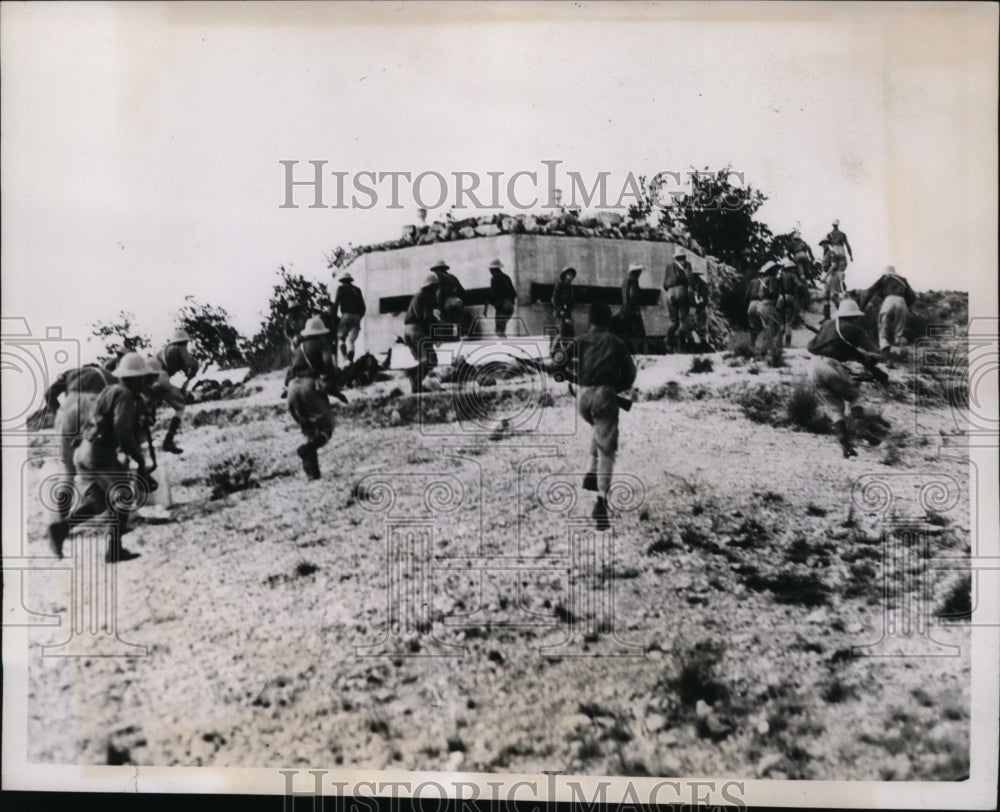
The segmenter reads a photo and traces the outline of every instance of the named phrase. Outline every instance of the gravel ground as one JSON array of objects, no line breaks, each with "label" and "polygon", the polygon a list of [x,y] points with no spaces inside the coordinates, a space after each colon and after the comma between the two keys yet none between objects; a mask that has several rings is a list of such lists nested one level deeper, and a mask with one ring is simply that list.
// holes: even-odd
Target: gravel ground
[{"label": "gravel ground", "polygon": [[[321,451],[322,480],[306,481],[293,451],[301,438],[278,397],[279,375],[253,381],[261,388],[245,399],[193,407],[180,440],[187,453],[168,461],[175,505],[169,522],[142,522],[125,540],[142,558],[118,566],[118,635],[148,648],[146,657],[102,658],[100,638],[81,637],[84,655],[73,659],[41,657],[41,645],[60,643],[65,630],[37,628],[30,632],[29,759],[43,763],[387,768],[651,775],[730,774],[749,778],[957,780],[968,773],[970,674],[968,629],[957,624],[933,626],[933,638],[959,652],[947,657],[856,657],[850,648],[880,639],[886,614],[881,578],[898,587],[891,607],[912,606],[921,557],[912,545],[884,546],[877,514],[850,508],[851,486],[860,475],[877,475],[910,492],[928,473],[941,472],[964,484],[955,507],[930,516],[909,498],[895,512],[919,520],[929,542],[924,556],[969,552],[968,456],[944,406],[924,411],[920,424],[940,427],[929,442],[912,435],[912,405],[864,388],[896,430],[893,451],[862,446],[857,459],[843,460],[834,438],[748,421],[738,397],[747,387],[788,385],[804,372],[804,351],[792,350],[782,370],[712,355],[713,371],[689,375],[690,356],[642,359],[636,405],[623,419],[618,481],[637,484],[638,496],[616,518],[611,568],[596,576],[568,566],[574,531],[589,513],[592,499],[578,488],[589,442],[566,393],[553,386],[543,424],[563,432],[509,431],[498,439],[408,424],[391,380],[350,396],[330,445]],[[379,642],[387,624],[389,516],[433,524],[433,533],[405,571],[418,616],[388,640],[383,657],[357,656],[356,647]],[[212,500],[205,473],[236,450],[252,455],[258,486]],[[71,605],[70,579],[58,571],[31,572],[27,591],[34,610],[54,613]],[[929,577],[930,613],[938,612],[962,574],[942,571]],[[391,511],[378,512],[382,492],[364,476],[383,474],[396,485]],[[29,529],[29,551],[45,551],[43,511],[36,506]],[[901,653],[901,645],[935,645],[889,638],[880,653]],[[502,381],[495,391],[528,392],[525,380]],[[423,488],[435,478],[451,487],[428,497]],[[418,579],[434,556],[434,575]],[[938,455],[944,443],[959,459]]]}]

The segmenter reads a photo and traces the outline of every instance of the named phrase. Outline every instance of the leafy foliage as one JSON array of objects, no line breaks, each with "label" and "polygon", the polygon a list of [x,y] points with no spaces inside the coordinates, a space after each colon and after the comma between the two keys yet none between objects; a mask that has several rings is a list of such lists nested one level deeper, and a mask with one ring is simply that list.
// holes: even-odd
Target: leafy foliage
[{"label": "leafy foliage", "polygon": [[135,318],[133,313],[121,310],[115,319],[107,322],[95,321],[90,326],[92,336],[100,340],[103,347],[103,353],[98,356],[99,362],[103,363],[119,357],[124,353],[143,350],[151,347],[151,338],[134,324]]},{"label": "leafy foliage", "polygon": [[211,499],[218,499],[232,493],[247,489],[259,487],[260,483],[257,473],[259,465],[257,459],[252,455],[245,452],[239,452],[227,456],[210,464],[206,478],[206,484],[211,487]]},{"label": "leafy foliage", "polygon": [[326,284],[313,282],[293,273],[282,265],[278,270],[279,281],[274,286],[267,313],[259,331],[245,345],[246,360],[254,373],[265,372],[285,366],[290,362],[291,353],[284,331],[284,322],[292,307],[296,305],[302,306],[309,313],[319,313],[323,300],[329,300],[330,295]]},{"label": "leafy foliage", "polygon": [[232,325],[227,311],[223,308],[200,303],[190,294],[185,299],[185,304],[177,314],[177,325],[191,336],[191,348],[196,358],[210,360],[222,369],[236,368],[245,365],[246,360],[242,345],[246,341]]}]

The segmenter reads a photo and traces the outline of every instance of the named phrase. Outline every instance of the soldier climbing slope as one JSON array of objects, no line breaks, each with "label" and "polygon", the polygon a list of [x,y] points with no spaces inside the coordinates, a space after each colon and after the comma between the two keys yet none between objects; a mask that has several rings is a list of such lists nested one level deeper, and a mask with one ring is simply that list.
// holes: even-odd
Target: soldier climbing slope
[{"label": "soldier climbing slope", "polygon": [[810,380],[822,405],[832,412],[833,425],[845,458],[857,456],[853,444],[852,418],[862,410],[857,403],[860,392],[846,362],[860,362],[874,379],[883,384],[889,381],[889,375],[877,366],[882,357],[860,323],[863,313],[854,300],[845,298],[841,301],[835,318],[824,323],[808,345],[808,351],[817,357],[810,372]]},{"label": "soldier climbing slope", "polygon": [[317,316],[309,319],[301,334],[302,341],[293,354],[292,361],[285,378],[289,411],[306,438],[306,442],[298,447],[296,452],[302,461],[303,469],[309,479],[315,480],[320,477],[317,451],[329,441],[334,427],[334,419],[328,396],[332,394],[346,403],[346,399],[337,388],[337,372],[328,338],[329,330],[325,327],[321,318]]},{"label": "soldier climbing slope", "polygon": [[437,295],[437,308],[440,314],[440,318],[443,323],[453,325],[456,332],[455,338],[460,338],[465,334],[464,288],[459,280],[448,271],[450,267],[442,259],[429,269],[436,275],[439,281]]},{"label": "soldier climbing slope", "polygon": [[763,351],[766,356],[770,352],[772,343],[778,331],[774,328],[776,316],[774,303],[776,284],[771,274],[777,266],[773,262],[769,262],[758,270],[755,277],[751,279],[746,290],[747,316],[751,342],[756,352],[758,343],[763,335]]},{"label": "soldier climbing slope", "polygon": [[[73,455],[77,442],[99,393],[108,386],[117,383],[118,379],[99,364],[88,364],[76,369],[68,370],[60,374],[46,392],[45,397],[47,409],[55,416],[55,432],[60,438],[60,457],[65,473],[70,477],[75,475]],[[60,395],[64,397],[61,405],[59,399]]]},{"label": "soldier climbing slope", "polygon": [[431,338],[432,327],[439,322],[437,306],[438,299],[439,277],[432,273],[425,278],[420,290],[412,298],[404,319],[404,341],[416,360],[416,366],[407,371],[413,394],[419,394],[422,390],[422,383],[425,376],[435,364],[435,358]]},{"label": "soldier climbing slope", "polygon": [[[164,403],[174,410],[174,416],[170,419],[162,450],[181,455],[184,451],[176,445],[174,438],[180,427],[186,405],[186,388],[191,379],[198,373],[199,363],[189,352],[187,347],[190,337],[184,330],[178,330],[155,357],[160,366],[158,378],[150,387],[150,392],[157,401]],[[186,379],[182,387],[178,388],[169,381],[174,374],[184,371]]]},{"label": "soldier climbing slope", "polygon": [[916,295],[905,278],[897,274],[892,265],[886,267],[882,276],[861,296],[861,309],[865,310],[870,302],[881,296],[883,300],[879,313],[878,320],[879,346],[884,359],[888,359],[892,347],[905,345],[906,341],[903,334],[908,316],[908,308],[912,306],[916,300]]},{"label": "soldier climbing slope", "polygon": [[853,253],[847,235],[839,229],[840,219],[834,219],[832,223],[832,229],[825,237],[828,244],[831,258],[831,268],[840,275],[841,287],[844,287],[844,277],[848,261],[848,256],[853,263]]},{"label": "soldier climbing slope", "polygon": [[342,357],[348,362],[353,362],[355,353],[355,343],[360,331],[361,322],[366,313],[366,305],[361,290],[353,284],[353,276],[349,273],[344,273],[340,279],[340,284],[332,305],[332,311],[335,316],[339,313],[337,331]]},{"label": "soldier climbing slope", "polygon": [[[155,489],[143,456],[141,442],[145,408],[140,394],[151,372],[140,353],[125,354],[117,366],[118,382],[106,387],[98,397],[73,458],[76,471],[76,489],[82,496],[80,504],[64,518],[49,525],[49,534],[52,550],[62,559],[64,543],[74,527],[109,511],[116,524],[110,534],[105,559],[109,564],[132,559],[139,556],[122,547],[122,536],[127,532],[129,515],[136,505],[130,497],[121,494],[136,489],[141,495]],[[135,478],[118,456],[119,450],[137,464],[138,472]]]}]

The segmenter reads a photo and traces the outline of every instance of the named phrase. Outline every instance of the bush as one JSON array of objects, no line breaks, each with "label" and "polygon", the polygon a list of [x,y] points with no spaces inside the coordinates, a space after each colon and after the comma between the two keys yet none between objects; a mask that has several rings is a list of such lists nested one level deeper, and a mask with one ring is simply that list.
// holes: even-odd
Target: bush
[{"label": "bush", "polygon": [[322,301],[329,300],[329,292],[325,283],[314,283],[280,265],[278,272],[279,282],[274,286],[267,314],[258,333],[245,343],[244,352],[247,362],[255,374],[274,370],[288,365],[291,358],[289,343],[284,333],[284,323],[293,306],[298,305],[304,308],[309,315],[320,313]]},{"label": "bush", "polygon": [[744,413],[752,422],[779,427],[785,425],[786,421],[785,415],[786,411],[783,395],[780,391],[761,384],[742,393],[738,401]]},{"label": "bush", "polygon": [[735,357],[751,360],[755,357],[755,350],[748,333],[742,332],[736,332],[731,334],[728,346],[728,351]]},{"label": "bush", "polygon": [[187,332],[191,338],[191,349],[194,356],[200,360],[208,360],[214,363],[221,369],[230,369],[244,366],[246,362],[245,354],[243,348],[247,342],[231,324],[230,316],[224,308],[199,303],[193,296],[189,295],[185,297],[185,304],[177,314],[177,326]]},{"label": "bush", "polygon": [[712,372],[713,370],[713,363],[711,358],[699,356],[695,356],[692,360],[689,370],[689,372],[694,374]]},{"label": "bush", "polygon": [[938,615],[945,620],[961,622],[969,622],[972,613],[971,590],[971,574],[964,574],[954,585],[946,597]]},{"label": "bush", "polygon": [[211,499],[219,499],[226,495],[247,489],[259,487],[259,480],[256,474],[258,463],[255,457],[245,452],[237,452],[210,464],[206,479],[206,483],[212,488]]},{"label": "bush", "polygon": [[810,432],[818,434],[829,434],[832,430],[831,420],[826,416],[820,413],[818,399],[814,389],[804,381],[800,381],[793,389],[788,400],[786,409],[790,424]]},{"label": "bush", "polygon": [[147,349],[151,346],[151,340],[148,335],[140,331],[134,324],[135,316],[131,312],[120,311],[115,320],[107,322],[95,321],[90,326],[92,336],[98,339],[102,343],[103,351],[97,357],[101,364],[120,357],[125,353]]}]

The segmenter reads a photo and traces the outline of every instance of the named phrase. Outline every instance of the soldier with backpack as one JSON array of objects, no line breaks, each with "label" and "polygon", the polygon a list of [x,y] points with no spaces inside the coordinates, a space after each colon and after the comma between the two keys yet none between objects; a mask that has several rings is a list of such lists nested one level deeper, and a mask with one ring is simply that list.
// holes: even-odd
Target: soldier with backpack
[{"label": "soldier with backpack", "polygon": [[[128,520],[135,505],[126,492],[148,493],[155,489],[142,452],[142,443],[145,409],[141,393],[151,372],[140,353],[130,352],[122,357],[116,369],[118,382],[105,387],[98,396],[73,456],[76,475],[75,485],[82,498],[76,508],[49,525],[49,536],[52,549],[59,558],[63,558],[63,547],[73,528],[108,511],[112,514],[116,525],[109,537],[105,560],[108,564],[130,560],[139,556],[122,547],[122,538],[128,528]],[[138,472],[135,478],[119,458],[119,451],[137,464]]]},{"label": "soldier with backpack", "polygon": [[441,322],[453,325],[456,332],[455,338],[461,338],[465,330],[465,318],[464,303],[465,291],[463,286],[456,276],[449,272],[450,267],[442,259],[429,269],[438,277],[437,302]]},{"label": "soldier with backpack", "polygon": [[864,311],[877,297],[883,297],[878,319],[879,346],[884,358],[888,359],[891,347],[904,345],[906,341],[903,335],[910,308],[916,300],[916,295],[905,278],[896,274],[894,266],[887,266],[882,276],[861,297],[861,307]]},{"label": "soldier with backpack", "polygon": [[790,260],[785,260],[781,264],[777,281],[777,296],[775,302],[777,317],[781,324],[785,347],[790,345],[792,328],[799,314],[800,299],[808,289],[799,274],[795,263]]},{"label": "soldier with backpack", "polygon": [[839,441],[845,458],[857,456],[853,443],[852,418],[860,409],[858,387],[846,363],[859,362],[879,383],[886,384],[889,380],[888,374],[876,365],[881,361],[880,353],[860,323],[863,313],[854,300],[846,298],[841,301],[835,317],[825,322],[808,345],[808,351],[817,357],[810,372],[810,381],[821,403],[831,415],[834,431]]},{"label": "soldier with backpack", "polygon": [[755,277],[750,280],[745,295],[747,306],[747,317],[751,343],[756,351],[759,338],[764,335],[764,354],[769,353],[775,333],[775,308],[774,304],[776,284],[771,275],[776,266],[772,261],[759,268]]},{"label": "soldier with backpack", "polygon": [[406,373],[410,379],[412,393],[419,394],[422,390],[422,382],[427,373],[436,364],[431,339],[432,327],[440,321],[437,311],[439,278],[431,272],[424,280],[420,290],[412,298],[404,319],[404,342],[411,351],[417,364]]}]

